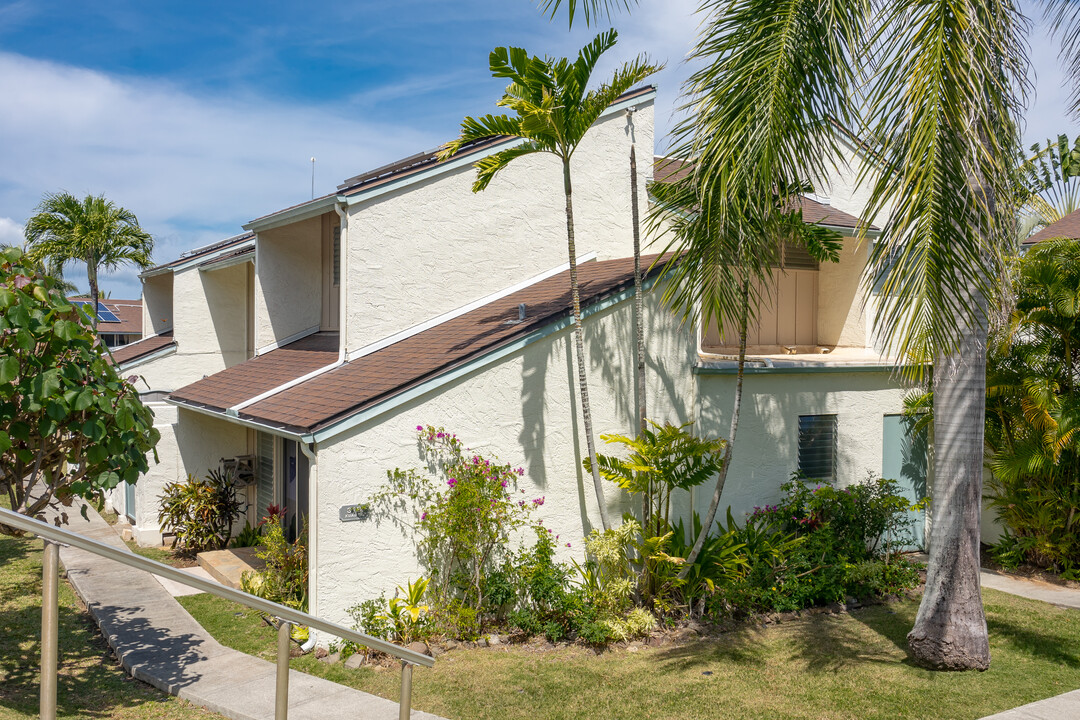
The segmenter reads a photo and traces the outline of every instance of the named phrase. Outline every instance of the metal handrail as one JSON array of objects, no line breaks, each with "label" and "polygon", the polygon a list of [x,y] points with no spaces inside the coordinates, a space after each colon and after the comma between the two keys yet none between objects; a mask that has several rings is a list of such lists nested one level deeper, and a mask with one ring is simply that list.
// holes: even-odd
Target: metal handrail
[{"label": "metal handrail", "polygon": [[[190,574],[169,566],[5,509],[0,507],[0,523],[31,533],[53,543],[72,546],[133,568],[148,572],[246,606],[277,618],[283,622],[279,634],[289,625],[302,625],[385,653],[401,660],[403,665],[401,708],[400,718],[409,718],[411,682],[411,665],[434,667],[434,658],[300,611]],[[43,605],[43,635],[47,632],[46,624],[48,597]],[[43,701],[49,679],[45,678],[43,665]],[[44,564],[43,572],[49,574],[49,559]],[[55,699],[55,678],[51,678],[52,692]],[[279,681],[282,657],[279,651]],[[288,655],[286,651],[284,661],[287,670]],[[43,654],[47,651],[43,639]],[[55,605],[55,594],[51,602]],[[279,636],[279,650],[282,644]]]}]

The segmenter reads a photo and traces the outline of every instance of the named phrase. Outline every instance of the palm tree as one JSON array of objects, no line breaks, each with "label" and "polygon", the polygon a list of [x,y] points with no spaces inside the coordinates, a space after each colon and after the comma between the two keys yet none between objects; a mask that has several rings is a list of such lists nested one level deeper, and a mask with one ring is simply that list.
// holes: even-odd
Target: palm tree
[{"label": "palm tree", "polygon": [[67,261],[78,260],[86,263],[92,309],[90,313],[95,329],[97,324],[96,310],[99,298],[98,273],[100,269],[111,270],[128,263],[144,268],[150,266],[153,238],[141,228],[135,215],[101,196],[88,195],[81,201],[67,192],[46,194],[27,223],[24,231],[28,253],[35,260],[46,263],[48,267],[61,267]]},{"label": "palm tree", "polygon": [[616,44],[617,32],[610,30],[599,35],[579,52],[576,60],[531,56],[522,48],[498,47],[489,56],[492,75],[511,81],[497,105],[511,109],[516,116],[490,115],[464,118],[460,137],[444,146],[439,158],[445,159],[453,156],[469,143],[495,136],[520,138],[521,143],[478,160],[473,192],[481,192],[495,176],[517,158],[537,153],[551,153],[560,159],[562,166],[578,385],[581,398],[583,422],[594,485],[603,528],[610,526],[597,464],[587,381],[577,270],[571,175],[571,159],[576,148],[595,121],[619,96],[659,69],[643,55],[617,69],[609,80],[594,90],[586,90],[593,71],[601,55]]},{"label": "palm tree", "polygon": [[[869,81],[858,97],[879,161],[865,217],[892,207],[882,238],[872,253],[868,278],[880,280],[886,302],[875,323],[880,339],[902,362],[932,359],[936,401],[934,514],[927,585],[909,644],[916,661],[927,666],[962,669],[989,667],[989,645],[979,586],[979,524],[985,403],[987,308],[1001,269],[1002,249],[1012,244],[1012,217],[1007,206],[1017,145],[1017,120],[1027,85],[1025,19],[1013,0],[903,0],[875,5],[862,0],[780,0],[776,2],[706,0],[700,10],[708,16],[695,54],[708,64],[690,83],[690,103],[699,127],[686,139],[711,157],[698,166],[702,197],[736,177],[736,189],[804,167],[805,177],[813,177],[822,157],[836,158],[824,137],[828,116],[857,102],[848,81],[860,73]],[[1074,110],[1080,111],[1080,5],[1073,0],[1045,0],[1056,30],[1062,38],[1066,67],[1074,89]],[[794,139],[752,156],[738,168],[723,172],[724,152],[742,153],[741,143],[771,136],[777,121],[793,120]],[[587,7],[595,14],[610,9],[603,0],[550,0],[547,9]],[[683,294],[708,294],[706,272]],[[806,82],[784,71],[793,66],[806,67]],[[742,82],[752,77],[773,77],[773,85]],[[805,142],[817,143],[819,156],[807,156]],[[744,29],[730,20],[740,16]]]},{"label": "palm tree", "polygon": [[1018,236],[1022,240],[1080,208],[1080,136],[1076,137],[1071,148],[1066,135],[1060,134],[1056,141],[1046,140],[1044,145],[1035,144],[1030,147],[1031,154],[1020,166],[1020,184],[1024,195],[1020,212]]}]

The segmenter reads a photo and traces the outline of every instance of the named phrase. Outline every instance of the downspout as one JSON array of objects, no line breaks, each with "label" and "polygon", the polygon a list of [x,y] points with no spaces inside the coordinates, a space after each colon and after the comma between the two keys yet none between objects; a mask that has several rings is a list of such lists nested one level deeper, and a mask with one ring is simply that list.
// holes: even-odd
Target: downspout
[{"label": "downspout", "polygon": [[[317,598],[317,589],[318,565],[317,561],[318,535],[318,471],[317,455],[313,449],[314,443],[299,442],[297,445],[308,460],[308,501],[309,505],[307,519],[308,543],[308,613],[316,616],[318,611]],[[308,638],[301,647],[304,652],[308,652],[316,645],[317,639],[315,632],[309,630]]]},{"label": "downspout", "polygon": [[345,311],[346,270],[348,217],[340,203],[333,206],[341,219],[340,261],[339,276],[339,357],[332,363],[322,367],[228,408],[226,414],[232,416],[238,416],[239,411],[249,406],[339,367],[345,363],[347,355],[346,350],[346,326],[345,319],[347,315]]}]

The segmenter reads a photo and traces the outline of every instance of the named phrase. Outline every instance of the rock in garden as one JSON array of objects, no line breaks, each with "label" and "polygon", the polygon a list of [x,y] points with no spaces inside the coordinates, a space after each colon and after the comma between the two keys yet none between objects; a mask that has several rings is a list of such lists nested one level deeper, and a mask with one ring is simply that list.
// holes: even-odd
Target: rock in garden
[{"label": "rock in garden", "polygon": [[497,646],[503,644],[502,638],[498,635],[492,635],[488,640],[488,644],[491,646]]},{"label": "rock in garden", "polygon": [[365,662],[366,658],[365,654],[361,653],[354,653],[347,658],[344,664],[346,668],[357,669]]},{"label": "rock in garden", "polygon": [[487,647],[488,647],[489,643],[487,639],[483,638],[481,638],[477,640],[477,646],[482,648]]},{"label": "rock in garden", "polygon": [[431,655],[428,645],[423,642],[418,641],[410,643],[406,648],[417,653],[427,655]]},{"label": "rock in garden", "polygon": [[331,664],[335,664],[339,662],[341,658],[341,654],[340,651],[327,654],[325,656],[320,658],[324,662]]}]

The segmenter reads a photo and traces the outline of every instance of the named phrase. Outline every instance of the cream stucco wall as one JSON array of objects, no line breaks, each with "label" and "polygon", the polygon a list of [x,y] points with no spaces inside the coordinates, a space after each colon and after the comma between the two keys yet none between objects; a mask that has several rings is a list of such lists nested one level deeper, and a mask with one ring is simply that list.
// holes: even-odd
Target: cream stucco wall
[{"label": "cream stucco wall", "polygon": [[173,273],[164,273],[159,275],[151,276],[142,279],[142,324],[144,336],[156,335],[172,328],[173,324]]},{"label": "cream stucco wall", "polygon": [[[158,464],[151,461],[150,472],[140,478],[135,487],[135,521],[133,529],[137,542],[143,545],[161,545],[161,529],[158,523],[159,499],[166,483],[184,479],[190,474],[202,477],[210,470],[219,468],[221,458],[246,454],[248,450],[248,432],[243,426],[159,402],[153,402],[148,404],[155,413],[154,427],[162,434],[157,446]],[[122,508],[122,496],[118,509]]]},{"label": "cream stucco wall", "polygon": [[[442,425],[457,433],[470,447],[526,469],[520,484],[527,498],[546,497],[539,518],[573,548],[559,547],[564,557],[581,551],[581,538],[600,523],[591,478],[580,469],[576,459],[584,453],[570,331],[565,330],[530,345],[497,362],[318,446],[318,481],[316,513],[318,563],[312,575],[320,616],[347,622],[346,609],[357,602],[393,590],[396,585],[421,573],[412,541],[388,520],[340,523],[338,508],[367,500],[385,483],[387,469],[421,466],[415,439],[417,424]],[[634,407],[632,315],[630,302],[585,320],[591,402],[596,433],[632,431]],[[693,386],[689,368],[694,355],[691,333],[659,313],[650,317],[648,357],[649,415],[660,420],[683,418],[692,408]],[[613,518],[630,508],[614,486],[605,482],[607,504]]]},{"label": "cream stucco wall", "polygon": [[255,342],[258,349],[320,325],[322,308],[322,251],[323,221],[321,217],[316,217],[258,233],[256,241],[255,321]]},{"label": "cream stucco wall", "polygon": [[[883,431],[884,415],[901,412],[904,391],[887,367],[875,372],[807,372],[753,374],[746,377],[733,461],[722,498],[721,509],[731,506],[735,518],[739,520],[754,507],[774,502],[781,497],[780,485],[787,481],[797,468],[798,438],[798,419],[800,415],[837,414],[837,481],[841,486],[864,480],[868,473],[882,473]],[[735,386],[735,375],[700,375],[698,432],[706,435],[728,437]],[[696,509],[702,513],[707,506],[712,492],[702,486],[694,499]]]},{"label": "cream stucco wall", "polygon": [[[568,259],[561,163],[553,155],[539,154],[518,158],[497,176],[482,193],[471,192],[476,173],[471,164],[349,207],[347,342],[351,351],[565,263]],[[625,257],[632,253],[629,165],[630,135],[626,116],[621,111],[599,121],[588,133],[571,161],[577,254],[596,251],[601,259]],[[639,158],[639,198],[643,214],[646,208],[645,178],[653,149],[653,104],[651,100],[639,104],[633,122]]]}]

